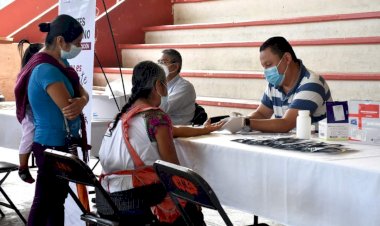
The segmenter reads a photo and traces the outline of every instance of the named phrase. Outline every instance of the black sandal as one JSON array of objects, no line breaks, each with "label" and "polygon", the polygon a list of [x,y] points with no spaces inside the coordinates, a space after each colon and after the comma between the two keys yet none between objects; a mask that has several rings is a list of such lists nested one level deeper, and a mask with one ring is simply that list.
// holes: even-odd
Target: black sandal
[{"label": "black sandal", "polygon": [[30,183],[34,183],[35,181],[31,174],[30,173],[29,168],[24,168],[26,169],[19,169],[18,173],[20,178],[25,182]]}]

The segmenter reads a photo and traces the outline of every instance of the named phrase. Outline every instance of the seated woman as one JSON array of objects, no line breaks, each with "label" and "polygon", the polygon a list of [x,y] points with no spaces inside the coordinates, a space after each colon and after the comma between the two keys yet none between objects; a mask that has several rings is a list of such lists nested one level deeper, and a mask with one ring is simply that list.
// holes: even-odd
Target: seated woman
[{"label": "seated woman", "polygon": [[[103,173],[101,177],[102,186],[113,195],[120,195],[120,191],[127,191],[137,187],[148,187],[152,184],[159,184],[157,176],[152,169],[153,163],[159,159],[173,163],[179,164],[173,140],[173,127],[170,117],[158,107],[161,103],[161,99],[167,96],[166,80],[164,71],[160,66],[153,62],[149,61],[145,61],[136,65],[133,70],[131,95],[127,103],[116,117],[113,123],[106,133],[103,139],[99,154],[100,161],[103,168]],[[137,216],[134,214],[132,223],[139,222],[148,224],[158,219],[159,223],[149,225],[185,225],[179,213],[167,195],[163,202],[159,205],[170,214],[163,215],[158,213],[160,208],[153,208],[154,216],[150,210],[139,212]],[[192,219],[198,219],[197,225],[205,225],[201,211],[198,207],[187,203],[184,208],[192,215]],[[185,130],[179,133],[186,136],[196,134],[203,134],[220,128],[220,125],[208,125],[194,132]],[[150,191],[149,197],[162,199],[166,195],[164,189],[157,189]],[[102,215],[102,210],[98,208],[98,210]],[[136,213],[135,209],[131,212]]]}]

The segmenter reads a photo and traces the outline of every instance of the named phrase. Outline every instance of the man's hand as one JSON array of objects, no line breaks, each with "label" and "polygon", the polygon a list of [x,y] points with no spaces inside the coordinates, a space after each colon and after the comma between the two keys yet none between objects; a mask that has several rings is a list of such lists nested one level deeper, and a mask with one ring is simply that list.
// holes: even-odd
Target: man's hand
[{"label": "man's hand", "polygon": [[221,130],[226,130],[232,132],[230,133],[235,133],[241,130],[243,130],[242,129],[244,125],[244,117],[238,116],[240,117],[230,117],[220,120],[225,122],[225,123],[221,128]]},{"label": "man's hand", "polygon": [[67,119],[72,120],[76,118],[82,111],[84,107],[87,103],[87,100],[83,97],[79,97],[77,98],[69,99],[69,101],[71,104],[63,108],[62,111],[64,115]]}]

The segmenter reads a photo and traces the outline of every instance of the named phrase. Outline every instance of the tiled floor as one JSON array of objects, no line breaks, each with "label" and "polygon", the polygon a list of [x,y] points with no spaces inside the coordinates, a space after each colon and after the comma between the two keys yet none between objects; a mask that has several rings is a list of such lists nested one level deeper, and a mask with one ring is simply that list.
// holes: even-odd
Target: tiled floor
[{"label": "tiled floor", "polygon": [[[27,184],[20,180],[16,172],[12,172],[6,180],[2,186],[5,191],[19,209],[25,218],[27,219],[29,213],[29,209],[33,198],[34,192],[34,184]],[[249,225],[253,223],[253,215],[230,209],[226,209],[227,214],[231,219],[234,225]],[[4,207],[0,206],[1,210],[5,213],[5,217],[3,218],[0,217],[0,226],[18,226],[24,225],[20,219],[14,211]],[[204,209],[203,212],[205,216],[206,222],[208,226],[215,226],[224,225],[223,221],[220,217],[216,211]],[[18,154],[16,150],[8,149],[0,147],[0,161],[6,161],[18,164]],[[268,224],[271,226],[281,226],[281,225],[265,219],[260,218],[260,221]],[[36,168],[30,170],[34,176],[36,173]],[[5,201],[4,197],[0,193],[0,201]],[[96,171],[101,169],[97,167]]]}]

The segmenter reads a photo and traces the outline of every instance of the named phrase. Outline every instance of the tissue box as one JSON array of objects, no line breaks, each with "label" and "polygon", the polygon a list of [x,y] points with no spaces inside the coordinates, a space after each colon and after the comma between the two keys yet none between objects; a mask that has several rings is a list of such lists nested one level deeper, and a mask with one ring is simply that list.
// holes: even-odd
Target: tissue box
[{"label": "tissue box", "polygon": [[361,142],[380,145],[380,102],[376,101],[366,101],[354,100],[349,102],[349,138],[352,140],[363,141]]},{"label": "tissue box", "polygon": [[335,140],[333,141],[342,140],[348,140],[349,138],[349,124],[347,123],[328,123],[326,118],[323,120],[319,121],[319,138],[327,140]]}]

